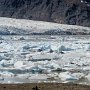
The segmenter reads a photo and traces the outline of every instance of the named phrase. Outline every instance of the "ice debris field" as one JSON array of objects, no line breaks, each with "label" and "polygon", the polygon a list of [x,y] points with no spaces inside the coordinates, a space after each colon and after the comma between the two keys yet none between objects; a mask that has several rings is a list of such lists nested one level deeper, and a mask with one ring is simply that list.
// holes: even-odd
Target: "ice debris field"
[{"label": "ice debris field", "polygon": [[23,36],[11,36],[7,35],[9,36],[0,36],[0,83],[21,83],[44,82],[50,82],[69,83],[88,84],[90,85],[90,36],[27,36],[29,35]]}]

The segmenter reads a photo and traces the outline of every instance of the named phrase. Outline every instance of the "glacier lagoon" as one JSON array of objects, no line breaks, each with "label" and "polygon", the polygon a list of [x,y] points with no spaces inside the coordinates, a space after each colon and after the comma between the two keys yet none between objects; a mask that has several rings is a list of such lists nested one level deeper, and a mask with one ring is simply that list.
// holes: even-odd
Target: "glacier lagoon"
[{"label": "glacier lagoon", "polygon": [[18,35],[4,35],[0,36],[0,83],[31,83],[48,82],[69,83],[88,84],[90,85],[90,36],[84,36],[86,35],[79,36],[77,35],[74,36],[70,35],[72,36],[65,35],[67,36],[60,35],[62,36],[41,36],[35,35],[37,36],[23,35],[24,36]]}]

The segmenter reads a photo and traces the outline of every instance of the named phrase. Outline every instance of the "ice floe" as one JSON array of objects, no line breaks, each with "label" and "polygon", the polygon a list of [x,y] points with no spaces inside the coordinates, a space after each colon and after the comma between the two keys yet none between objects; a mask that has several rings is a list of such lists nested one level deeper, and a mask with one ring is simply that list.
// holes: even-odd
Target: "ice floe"
[{"label": "ice floe", "polygon": [[[49,81],[62,82],[66,83],[67,82],[72,82],[76,83],[76,81],[79,82],[82,78],[86,78],[89,82],[90,81],[89,77],[90,69],[90,46],[89,48],[90,41],[90,37],[86,36],[87,37],[83,36],[79,37],[80,36],[53,36],[53,40],[50,35],[50,37],[30,36],[2,36],[0,37],[4,39],[2,40],[1,38],[0,42],[3,42],[1,43],[0,44],[0,76],[5,79],[3,81],[1,78],[0,82],[3,83],[4,81],[4,83],[9,81],[14,83],[18,82],[22,82],[21,83],[25,81],[30,82],[34,80],[39,81],[40,81],[40,79],[44,82]],[[12,79],[8,80],[6,79],[10,78]],[[21,39],[19,38],[24,37]],[[15,81],[13,80],[14,78],[15,80]],[[47,39],[48,38],[50,39]]]}]

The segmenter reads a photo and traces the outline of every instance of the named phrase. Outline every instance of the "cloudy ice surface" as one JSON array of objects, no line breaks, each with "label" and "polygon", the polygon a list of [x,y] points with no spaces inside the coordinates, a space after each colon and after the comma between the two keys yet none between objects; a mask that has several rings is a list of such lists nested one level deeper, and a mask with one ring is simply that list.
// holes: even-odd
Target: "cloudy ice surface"
[{"label": "cloudy ice surface", "polygon": [[90,37],[88,36],[0,36],[0,83],[23,83],[42,82],[51,82],[70,83],[86,84],[90,84]]}]

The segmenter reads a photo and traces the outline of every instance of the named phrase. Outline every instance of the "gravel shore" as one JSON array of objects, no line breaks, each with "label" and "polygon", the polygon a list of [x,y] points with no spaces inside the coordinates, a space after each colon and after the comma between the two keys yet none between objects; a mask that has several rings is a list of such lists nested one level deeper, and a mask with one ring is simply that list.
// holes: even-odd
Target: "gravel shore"
[{"label": "gravel shore", "polygon": [[90,86],[88,85],[84,85],[72,84],[68,84],[54,83],[37,83],[39,84],[35,83],[31,83],[29,84],[0,84],[0,90],[90,90]]}]

